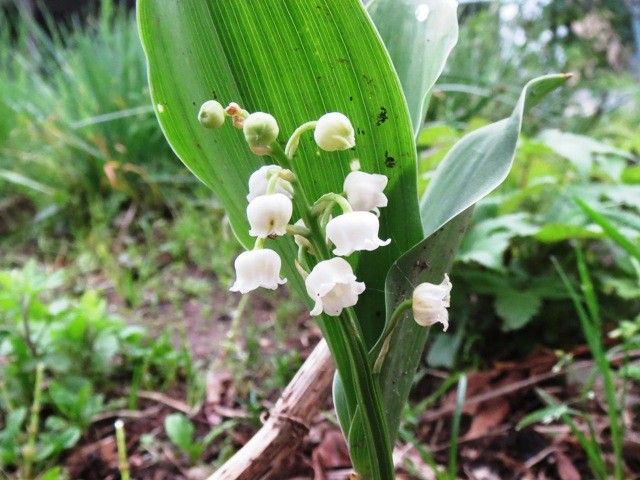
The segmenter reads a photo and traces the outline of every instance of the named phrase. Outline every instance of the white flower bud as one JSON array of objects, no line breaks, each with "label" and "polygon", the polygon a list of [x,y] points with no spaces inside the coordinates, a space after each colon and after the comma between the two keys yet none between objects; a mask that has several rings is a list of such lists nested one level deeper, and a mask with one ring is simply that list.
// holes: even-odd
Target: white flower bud
[{"label": "white flower bud", "polygon": [[438,323],[442,323],[444,332],[447,330],[449,325],[447,308],[450,306],[450,294],[452,285],[447,274],[445,274],[444,279],[440,284],[424,283],[417,286],[413,293],[413,315],[416,322],[422,326],[430,326]]},{"label": "white flower bud", "polygon": [[341,258],[334,258],[317,264],[305,280],[305,284],[308,294],[316,302],[310,315],[319,315],[323,312],[331,316],[338,316],[344,308],[353,306],[358,302],[358,297],[364,290],[366,285],[362,282],[358,282],[349,263]]},{"label": "white flower bud", "polygon": [[333,112],[322,116],[317,122],[314,133],[314,138],[316,143],[322,150],[331,151],[347,150],[355,146],[355,135],[353,127],[349,119],[341,113]]},{"label": "white flower bud", "polygon": [[329,221],[326,227],[327,238],[337,247],[333,250],[334,255],[347,256],[356,251],[371,251],[381,246],[389,245],[391,239],[384,241],[378,238],[379,228],[379,219],[374,213],[357,211],[355,212],[345,213],[334,218]]},{"label": "white flower bud", "polygon": [[279,128],[276,119],[270,114],[262,112],[256,112],[251,114],[243,121],[243,131],[245,138],[253,153],[262,156],[271,153],[271,144],[276,141],[279,132]]},{"label": "white flower bud", "polygon": [[286,283],[286,279],[280,278],[281,260],[278,254],[274,251],[270,249],[260,249],[242,252],[235,260],[236,281],[230,289],[230,291],[239,292],[243,294],[261,287],[274,290],[280,285]]},{"label": "white flower bud", "polygon": [[378,174],[373,174],[357,171],[353,171],[346,176],[343,187],[348,201],[354,210],[359,211],[368,211],[387,206],[388,202],[387,198],[383,192],[388,182],[388,178],[384,175]]},{"label": "white flower bud", "polygon": [[249,234],[256,237],[263,238],[275,235],[284,235],[286,232],[286,228],[292,216],[293,206],[290,198],[283,194],[279,193],[263,195],[254,198],[249,204],[246,211],[248,220],[251,228]]},{"label": "white flower bud", "polygon": [[[249,193],[247,196],[247,201],[251,201],[258,196],[266,194],[269,181],[272,175],[279,175],[283,170],[282,168],[276,165],[266,165],[257,170],[250,176],[248,184],[249,186]],[[278,179],[276,183],[276,193],[281,193],[292,199],[292,191],[293,189],[290,183],[283,179]]]},{"label": "white flower bud", "polygon": [[222,126],[225,121],[225,111],[222,105],[218,102],[214,100],[209,100],[202,105],[197,118],[204,127],[212,129],[216,129]]}]

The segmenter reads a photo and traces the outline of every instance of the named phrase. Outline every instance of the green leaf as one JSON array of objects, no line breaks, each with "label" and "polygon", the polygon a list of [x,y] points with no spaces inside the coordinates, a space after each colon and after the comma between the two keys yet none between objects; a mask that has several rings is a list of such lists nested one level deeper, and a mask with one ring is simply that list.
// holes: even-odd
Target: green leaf
[{"label": "green leaf", "polygon": [[[559,155],[569,160],[580,174],[585,176],[590,173],[593,163],[599,156],[614,156],[623,159],[633,160],[633,156],[626,152],[596,140],[587,136],[564,132],[555,130],[546,130],[541,133],[538,138],[546,144],[551,149]],[[616,179],[620,176],[615,176]]]},{"label": "green leaf", "polygon": [[511,289],[500,290],[496,295],[495,306],[496,312],[504,321],[502,328],[505,331],[517,330],[527,324],[538,312],[542,302],[540,297],[534,293],[528,291],[522,292]]},{"label": "green leaf", "polygon": [[[443,228],[434,233],[410,251],[394,264],[387,275],[387,312],[388,318],[400,301],[411,297],[414,287],[423,282],[440,283],[445,273],[449,271],[459,244],[466,230],[472,211],[468,210],[451,221]],[[380,377],[382,393],[388,419],[390,435],[394,439],[399,425],[401,413],[407,399],[413,379],[413,373],[417,368],[426,342],[429,329],[419,326],[408,312],[397,326],[390,342],[389,352],[382,366]]]},{"label": "green leaf", "polygon": [[[341,111],[350,118],[357,131],[355,151],[333,153],[319,152],[310,135],[303,137],[295,161],[299,185],[311,201],[330,191],[340,192],[351,160],[358,157],[363,171],[384,174],[390,179],[386,191],[390,206],[382,211],[380,238],[392,238],[391,246],[360,255],[356,271],[358,278],[369,286],[358,304],[358,315],[366,337],[372,344],[384,325],[384,280],[381,276],[400,255],[422,238],[417,197],[416,156],[412,126],[400,83],[378,34],[359,0],[285,0],[277,2],[256,2],[252,0],[142,0],[137,3],[140,33],[148,62],[152,96],[160,124],[173,149],[189,169],[213,190],[225,209],[235,232],[243,245],[251,246],[245,212],[248,177],[263,163],[262,159],[251,154],[241,133],[229,126],[213,131],[203,129],[195,117],[202,102],[214,97],[223,103],[235,101],[250,111],[267,111],[278,119],[281,135],[278,141],[283,144],[296,127],[329,111]],[[320,323],[343,379],[348,402],[354,406],[355,390],[349,356],[339,340],[342,334],[335,320],[323,318]],[[281,254],[284,273],[292,287],[307,300],[305,289],[294,267],[296,249],[292,241],[281,239],[274,243]]]},{"label": "green leaf", "polygon": [[350,454],[354,469],[358,472],[359,477],[364,479],[373,478],[372,467],[369,460],[372,453],[364,440],[366,437],[362,413],[359,407],[357,407],[350,423],[350,427],[348,432],[347,439]]},{"label": "green leaf", "polygon": [[415,133],[417,134],[423,123],[424,109],[431,90],[442,72],[448,57],[458,40],[457,0],[373,0],[367,8],[388,50],[403,87]]},{"label": "green leaf", "polygon": [[547,223],[541,227],[539,231],[534,235],[535,239],[543,243],[555,243],[564,241],[570,239],[575,239],[579,238],[588,239],[596,239],[602,237],[602,233],[593,227],[587,226],[573,225],[561,223]]},{"label": "green leaf", "polygon": [[615,242],[631,256],[640,261],[640,248],[638,244],[628,238],[602,214],[594,209],[581,199],[575,197],[575,202],[590,219],[599,225],[609,238]]},{"label": "green leaf", "polygon": [[533,106],[547,94],[564,83],[571,76],[562,74],[545,76],[534,79],[526,85],[511,116],[507,118],[479,129],[467,135],[455,145],[438,167],[421,201],[421,213],[425,235],[429,235],[460,213],[473,205],[502,183],[510,171],[513,161],[524,114],[527,109]]},{"label": "green leaf", "polygon": [[64,471],[62,467],[57,466],[49,469],[38,478],[41,480],[62,480],[68,478]]},{"label": "green leaf", "polygon": [[516,430],[520,430],[530,425],[537,423],[541,423],[548,424],[560,420],[565,415],[577,414],[578,412],[572,409],[565,404],[559,403],[558,404],[550,405],[525,416],[516,426]]},{"label": "green leaf", "polygon": [[[473,205],[499,185],[507,176],[512,165],[523,118],[524,112],[570,77],[566,75],[550,75],[530,81],[523,91],[511,117],[480,129],[464,137],[452,149],[439,166],[426,192],[421,205],[421,213],[426,239],[415,246],[394,263],[387,275],[385,287],[387,320],[400,302],[410,297],[415,286],[422,282],[441,283],[444,273],[449,271],[455,255],[468,224]],[[382,393],[389,421],[389,431],[393,440],[398,429],[401,413],[408,396],[413,378],[410,372],[415,372],[425,346],[428,330],[417,325],[407,314],[397,328],[392,339],[388,355],[383,365],[380,377]]]},{"label": "green leaf", "polygon": [[179,413],[174,413],[166,416],[164,423],[164,427],[167,434],[172,443],[185,453],[189,454],[194,440],[194,427],[190,420],[183,414]]},{"label": "green leaf", "polygon": [[338,422],[342,430],[345,439],[348,439],[350,429],[352,420],[352,412],[350,412],[350,406],[344,389],[344,385],[339,376],[339,372],[336,371],[333,378],[332,391],[332,398],[335,411],[337,416]]}]

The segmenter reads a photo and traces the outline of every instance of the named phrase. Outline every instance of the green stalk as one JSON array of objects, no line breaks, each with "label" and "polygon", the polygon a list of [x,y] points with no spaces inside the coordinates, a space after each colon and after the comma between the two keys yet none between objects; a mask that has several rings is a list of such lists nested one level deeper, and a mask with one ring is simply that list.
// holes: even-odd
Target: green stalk
[{"label": "green stalk", "polygon": [[382,412],[384,412],[379,384],[375,380],[370,365],[366,348],[362,339],[362,335],[354,313],[352,309],[346,309],[346,323],[343,314],[340,319],[341,325],[345,327],[343,331],[343,337],[353,355],[352,367],[356,381],[356,394],[358,404],[362,410],[364,416],[367,441],[373,458],[371,464],[372,468],[377,464],[378,468],[373,470],[374,478],[394,480],[395,476],[395,470],[392,457],[392,448],[387,423]]},{"label": "green stalk", "polygon": [[460,423],[466,395],[467,383],[467,378],[465,374],[461,374],[458,386],[455,409],[453,417],[451,435],[451,443],[449,453],[448,465],[449,479],[457,479],[457,461],[458,445],[460,429]]},{"label": "green stalk", "polygon": [[44,375],[44,363],[38,363],[36,369],[36,374],[34,388],[33,400],[30,413],[30,421],[27,430],[27,442],[23,449],[23,476],[25,480],[29,480],[33,477],[31,475],[32,467],[36,452],[36,441],[39,429],[40,412],[41,408],[42,394]]},{"label": "green stalk", "polygon": [[116,436],[116,441],[118,457],[118,467],[120,475],[121,480],[130,480],[129,464],[128,463],[126,443],[124,427],[123,421],[119,419],[114,424]]},{"label": "green stalk", "polygon": [[578,268],[581,282],[589,314],[583,306],[580,297],[571,283],[564,270],[556,259],[552,260],[571,298],[578,315],[582,329],[595,361],[597,369],[602,375],[609,416],[612,442],[614,454],[614,479],[620,480],[624,478],[622,461],[622,439],[619,420],[618,405],[610,366],[601,342],[601,321],[593,288],[581,250],[576,248]]},{"label": "green stalk", "polygon": [[586,302],[592,321],[591,325],[594,331],[592,334],[594,355],[596,359],[596,363],[603,379],[610,423],[611,436],[614,453],[614,479],[623,480],[623,455],[622,448],[623,440],[620,427],[619,414],[619,407],[611,368],[602,344],[602,325],[597,300],[592,283],[581,248],[576,248],[579,275]]},{"label": "green stalk", "polygon": [[[324,321],[324,331],[343,383],[355,387],[352,393],[349,388],[344,388],[350,405],[358,405],[362,415],[364,431],[364,439],[367,443],[371,473],[371,479],[362,476],[362,480],[391,480],[395,478],[390,439],[386,420],[384,416],[379,386],[373,376],[367,352],[355,314],[352,309],[345,309],[340,317],[334,322]],[[317,219],[311,213],[311,205],[303,188],[297,188],[294,198],[300,214],[311,233],[309,237],[320,260],[326,260],[332,257]],[[283,167],[296,171],[293,164],[278,144],[272,144],[272,157]],[[355,412],[350,412],[352,419]]]}]

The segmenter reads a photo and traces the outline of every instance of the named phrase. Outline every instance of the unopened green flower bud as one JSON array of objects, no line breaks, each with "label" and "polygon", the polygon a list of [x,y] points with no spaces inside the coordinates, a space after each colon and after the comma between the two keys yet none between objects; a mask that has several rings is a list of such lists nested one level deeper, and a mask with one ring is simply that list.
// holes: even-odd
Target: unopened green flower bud
[{"label": "unopened green flower bud", "polygon": [[253,153],[260,156],[267,155],[271,152],[271,146],[276,140],[279,132],[279,128],[276,119],[270,114],[262,112],[256,112],[249,115],[243,122],[243,130],[245,138]]},{"label": "unopened green flower bud", "polygon": [[209,100],[202,105],[197,118],[204,127],[212,129],[216,129],[222,126],[225,120],[225,113],[224,109],[220,103],[214,100]]},{"label": "unopened green flower bud", "polygon": [[352,125],[349,119],[341,113],[337,112],[331,112],[322,116],[317,122],[314,133],[314,138],[317,145],[323,150],[331,152],[349,149],[355,147],[355,133]]}]

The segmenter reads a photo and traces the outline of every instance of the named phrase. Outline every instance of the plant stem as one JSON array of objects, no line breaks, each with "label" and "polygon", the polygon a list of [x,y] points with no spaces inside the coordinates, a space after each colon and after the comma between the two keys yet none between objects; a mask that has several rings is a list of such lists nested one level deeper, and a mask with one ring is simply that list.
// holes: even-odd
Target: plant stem
[{"label": "plant stem", "polygon": [[130,480],[130,475],[127,454],[126,442],[125,435],[124,424],[122,420],[118,419],[114,424],[116,436],[116,441],[118,456],[118,466],[121,480]]},{"label": "plant stem", "polygon": [[[379,386],[372,373],[367,351],[357,319],[353,310],[348,307],[332,325],[326,322],[325,334],[332,351],[344,352],[345,356],[333,354],[343,382],[352,382],[355,390],[355,398],[347,393],[349,404],[358,406],[362,416],[364,432],[363,440],[367,443],[369,468],[371,472],[371,480],[392,480],[395,478],[390,439],[387,423],[384,414]],[[332,258],[317,218],[311,213],[311,205],[303,188],[297,188],[294,197],[298,211],[311,233],[309,237],[319,261]],[[272,157],[283,167],[295,171],[294,165],[279,145],[275,144],[272,147]],[[370,480],[363,476],[361,480]]]},{"label": "plant stem", "polygon": [[345,339],[349,349],[353,356],[352,363],[352,368],[357,387],[356,391],[357,401],[365,420],[365,436],[372,454],[370,460],[374,478],[384,480],[393,480],[395,476],[392,455],[392,448],[386,420],[383,415],[383,407],[379,385],[374,378],[369,362],[368,355],[356,317],[352,309],[345,309],[346,315],[341,316],[339,320],[344,329],[343,341]]},{"label": "plant stem", "polygon": [[31,299],[25,296],[22,300],[21,304],[22,316],[22,320],[25,338],[25,342],[31,353],[34,358],[38,357],[37,356],[37,350],[32,338],[30,326],[29,315],[29,311],[31,303]]},{"label": "plant stem", "polygon": [[451,444],[449,453],[448,466],[449,478],[455,480],[457,477],[457,460],[458,444],[461,418],[466,395],[467,383],[467,378],[465,374],[462,374],[459,381],[456,398],[456,405],[452,422],[451,439]]},{"label": "plant stem", "polygon": [[603,378],[606,401],[607,401],[612,443],[614,452],[614,478],[622,480],[624,476],[623,469],[623,441],[619,418],[619,407],[613,377],[613,373],[602,344],[602,323],[593,285],[581,247],[576,247],[578,270],[586,302],[591,318],[591,324],[593,329],[592,338],[592,348],[598,368]]},{"label": "plant stem", "polygon": [[23,476],[25,480],[30,480],[32,467],[36,452],[36,441],[39,430],[39,423],[44,375],[44,363],[37,363],[36,372],[33,397],[33,401],[31,407],[29,425],[27,431],[27,442],[23,449]]},{"label": "plant stem", "polygon": [[289,160],[291,160],[295,154],[297,150],[299,144],[300,138],[304,132],[314,129],[318,121],[309,121],[298,127],[293,133],[287,143],[285,148],[284,153]]}]

